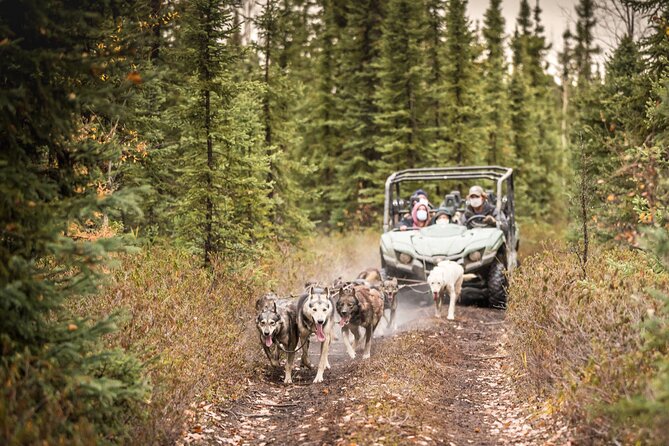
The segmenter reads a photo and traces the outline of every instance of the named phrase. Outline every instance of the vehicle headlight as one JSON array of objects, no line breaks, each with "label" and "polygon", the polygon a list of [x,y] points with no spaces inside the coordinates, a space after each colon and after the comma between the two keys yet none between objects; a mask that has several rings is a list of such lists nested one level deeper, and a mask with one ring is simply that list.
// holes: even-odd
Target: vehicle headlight
[{"label": "vehicle headlight", "polygon": [[480,251],[474,251],[468,255],[468,259],[473,262],[481,261],[482,255]]},{"label": "vehicle headlight", "polygon": [[400,253],[398,257],[398,259],[401,263],[405,264],[409,264],[411,263],[413,259],[411,255],[404,253]]}]

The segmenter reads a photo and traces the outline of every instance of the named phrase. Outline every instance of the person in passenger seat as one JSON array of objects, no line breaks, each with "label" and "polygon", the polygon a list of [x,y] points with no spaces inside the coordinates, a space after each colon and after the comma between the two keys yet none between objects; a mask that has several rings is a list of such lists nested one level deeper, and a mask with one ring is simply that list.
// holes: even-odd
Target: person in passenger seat
[{"label": "person in passenger seat", "polygon": [[407,222],[406,220],[402,220],[398,225],[399,229],[404,231],[410,227],[415,228],[423,228],[429,225],[430,222],[429,209],[428,205],[422,202],[417,202],[414,206],[411,213],[411,223]]},{"label": "person in passenger seat", "polygon": [[[414,209],[415,205],[419,202],[426,204],[428,206],[428,210],[431,207],[429,202],[427,193],[422,189],[417,189],[411,196],[409,199],[409,207],[410,211],[403,215],[402,219],[395,225],[395,228],[404,229],[413,226],[414,222],[411,211]],[[405,228],[401,228],[404,226]]]},{"label": "person in passenger seat", "polygon": [[436,212],[435,214],[433,223],[439,225],[443,224],[447,224],[451,222],[452,213],[449,209],[443,208],[439,208]]}]

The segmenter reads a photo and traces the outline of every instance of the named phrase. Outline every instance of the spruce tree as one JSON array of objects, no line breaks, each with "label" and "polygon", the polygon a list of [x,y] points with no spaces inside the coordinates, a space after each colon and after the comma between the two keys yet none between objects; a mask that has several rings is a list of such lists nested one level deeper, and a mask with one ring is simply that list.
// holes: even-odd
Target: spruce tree
[{"label": "spruce tree", "polygon": [[310,88],[299,115],[305,116],[303,127],[303,136],[298,158],[302,164],[313,167],[313,169],[305,169],[299,184],[311,191],[305,198],[303,209],[309,211],[311,218],[328,224],[336,204],[332,196],[341,185],[337,183],[335,166],[340,158],[341,146],[343,142],[340,133],[342,114],[338,108],[337,94],[339,90],[340,76],[340,38],[342,31],[343,12],[333,0],[321,0],[318,21],[320,25],[317,29],[317,47],[313,50],[314,64],[312,68],[316,74],[315,86]]},{"label": "spruce tree", "polygon": [[425,95],[427,99],[425,106],[425,135],[427,156],[434,165],[442,165],[444,160],[439,158],[438,153],[443,152],[447,136],[445,109],[447,98],[444,87],[445,77],[444,71],[446,64],[444,46],[445,24],[445,12],[446,2],[442,0],[427,0],[426,5],[425,24],[423,24],[425,61],[427,67]]},{"label": "spruce tree", "polygon": [[473,49],[474,38],[466,12],[467,0],[453,0],[448,3],[446,15],[446,34],[445,41],[446,59],[450,61],[445,70],[445,82],[444,87],[447,93],[447,105],[446,114],[448,121],[447,129],[448,139],[442,157],[447,158],[457,165],[469,165],[479,163],[484,158],[481,148],[485,146],[485,130],[482,124],[479,98],[475,90],[477,83],[474,47]]},{"label": "spruce tree", "polygon": [[563,50],[558,55],[558,62],[560,66],[561,100],[561,145],[563,150],[567,152],[569,145],[569,132],[568,128],[572,85],[574,73],[574,66],[572,42],[573,35],[568,27],[563,34]]},{"label": "spruce tree", "polygon": [[270,201],[269,218],[274,226],[274,236],[295,241],[302,230],[310,228],[310,223],[298,205],[303,201],[304,194],[299,187],[298,173],[303,167],[291,155],[300,144],[292,108],[296,93],[294,80],[290,78],[288,66],[290,60],[288,44],[291,40],[286,35],[288,25],[285,19],[291,17],[286,11],[288,3],[283,3],[278,0],[268,0],[262,7],[260,13],[255,20],[259,38],[257,49],[261,63],[259,79],[264,88],[262,111],[265,150],[270,164],[267,176],[267,182],[270,188],[268,195]]},{"label": "spruce tree", "polygon": [[487,138],[487,147],[486,162],[491,165],[506,165],[512,162],[512,155],[510,143],[509,101],[506,85],[506,65],[504,51],[504,32],[505,22],[501,8],[501,0],[491,0],[484,17],[484,27],[482,32],[485,42],[485,52],[486,56],[484,67],[485,96],[483,102],[485,106],[485,119]]},{"label": "spruce tree", "polygon": [[545,55],[550,48],[543,33],[544,29],[541,20],[541,10],[539,0],[537,0],[533,11],[534,23],[534,29],[529,39],[528,45],[529,65],[529,75],[533,92],[533,101],[529,105],[534,107],[533,113],[537,138],[536,157],[534,170],[536,174],[532,180],[532,190],[539,191],[533,197],[537,209],[544,215],[551,211],[557,214],[561,213],[563,209],[560,203],[558,191],[563,189],[564,183],[563,167],[565,158],[567,154],[560,145],[559,132],[559,102],[558,89],[553,77],[545,71],[546,64]]},{"label": "spruce tree", "polygon": [[382,176],[387,174],[387,170],[374,168],[380,157],[376,139],[379,132],[379,126],[375,119],[379,111],[376,96],[378,94],[380,73],[378,67],[381,52],[380,43],[382,20],[382,2],[378,0],[347,1],[343,19],[346,25],[341,34],[339,80],[336,85],[336,99],[342,143],[335,165],[335,179],[330,198],[336,207],[330,221],[333,226],[343,227],[347,225],[374,222],[374,212],[382,202],[377,200]]},{"label": "spruce tree", "polygon": [[650,21],[649,25],[650,31],[640,42],[642,51],[648,60],[647,65],[656,78],[663,76],[668,64],[667,59],[667,54],[669,54],[669,40],[667,34],[667,29],[669,26],[669,6],[665,0],[625,0],[624,4],[640,14],[649,17]]},{"label": "spruce tree", "polygon": [[[106,180],[102,169],[116,150],[81,133],[83,115],[123,116],[123,107],[115,105],[115,98],[131,94],[135,84],[126,80],[133,59],[124,34],[138,25],[127,19],[120,30],[106,3],[37,1],[0,3],[0,28],[4,37],[0,49],[3,62],[0,66],[0,129],[0,311],[2,315],[0,322],[0,378],[4,384],[0,397],[0,444],[97,444],[113,439],[129,441],[125,420],[140,413],[143,399],[147,396],[139,363],[119,350],[104,350],[100,337],[114,329],[114,319],[95,322],[77,318],[67,309],[74,299],[96,292],[109,251],[121,248],[118,238],[91,239],[85,231],[87,223],[114,209],[133,207],[133,193],[120,190],[113,194],[98,194],[97,184]],[[119,3],[116,13],[127,13],[126,4]],[[115,46],[110,45],[112,35],[120,39]]]},{"label": "spruce tree", "polygon": [[251,256],[271,234],[270,226],[266,220],[270,208],[268,194],[269,157],[262,146],[262,127],[256,110],[260,109],[260,85],[250,82],[234,82],[234,67],[240,56],[231,51],[235,48],[230,42],[234,32],[234,1],[220,0],[198,0],[185,5],[181,27],[179,60],[181,73],[186,81],[180,92],[184,102],[170,112],[172,120],[182,129],[178,143],[173,149],[178,169],[178,205],[174,217],[180,238],[202,255],[204,266],[209,265],[214,254],[221,253],[226,256]]},{"label": "spruce tree", "polygon": [[383,25],[383,34],[381,42],[381,57],[379,61],[379,76],[381,81],[378,93],[379,114],[376,119],[380,132],[378,147],[382,157],[380,162],[373,165],[380,174],[376,181],[377,194],[382,195],[384,177],[396,170],[423,165],[427,158],[424,149],[424,125],[422,111],[425,97],[423,87],[426,75],[420,43],[421,20],[419,8],[414,7],[414,2],[403,0],[391,0],[387,6],[386,15]]},{"label": "spruce tree", "polygon": [[595,15],[596,4],[594,0],[579,0],[579,2],[575,7],[577,15],[576,32],[575,36],[576,42],[574,50],[574,55],[578,79],[579,84],[587,84],[593,77],[593,56],[599,54],[601,50],[594,42],[594,29],[597,23]]},{"label": "spruce tree", "polygon": [[530,72],[531,62],[529,52],[529,48],[531,36],[531,13],[526,1],[522,1],[517,26],[511,41],[513,69],[509,86],[509,90],[511,118],[511,126],[513,134],[513,147],[517,177],[517,185],[519,212],[526,214],[531,214],[536,212],[530,193],[540,194],[540,190],[533,190],[533,184],[537,178],[536,166],[537,166],[536,150],[538,139],[536,128],[533,121],[533,101],[534,97]]}]

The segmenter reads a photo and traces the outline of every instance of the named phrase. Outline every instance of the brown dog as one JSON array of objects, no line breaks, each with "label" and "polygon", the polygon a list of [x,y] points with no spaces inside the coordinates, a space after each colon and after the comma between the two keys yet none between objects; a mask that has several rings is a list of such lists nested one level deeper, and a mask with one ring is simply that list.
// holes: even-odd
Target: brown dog
[{"label": "brown dog", "polygon": [[[336,308],[341,318],[339,324],[342,328],[342,333],[347,352],[352,359],[356,356],[355,350],[360,339],[360,327],[365,328],[365,346],[363,355],[363,359],[369,358],[371,349],[371,341],[373,333],[383,315],[384,302],[380,292],[365,285],[347,285],[341,289],[338,300],[336,304]],[[355,343],[353,348],[350,343],[349,334],[352,330],[355,338]]]},{"label": "brown dog", "polygon": [[[366,281],[370,287],[381,291],[384,301],[384,310],[383,317],[386,321],[388,329],[396,330],[396,323],[395,318],[398,305],[397,295],[399,288],[397,278],[387,279],[383,279],[382,275],[378,269],[374,268],[368,268],[360,273],[356,279]],[[390,310],[390,317],[386,315],[385,310]]]}]

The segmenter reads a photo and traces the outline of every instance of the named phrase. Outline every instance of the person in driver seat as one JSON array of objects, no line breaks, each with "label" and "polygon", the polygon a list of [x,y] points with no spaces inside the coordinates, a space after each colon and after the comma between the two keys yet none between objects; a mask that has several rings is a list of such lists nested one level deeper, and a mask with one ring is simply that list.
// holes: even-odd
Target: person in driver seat
[{"label": "person in driver seat", "polygon": [[485,216],[481,219],[473,221],[492,227],[496,227],[504,231],[508,230],[508,222],[503,212],[498,212],[495,206],[488,202],[487,195],[481,186],[475,185],[470,188],[467,197],[469,203],[461,217],[460,224],[465,225],[470,218],[476,215],[480,215]]}]

